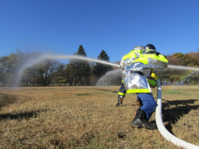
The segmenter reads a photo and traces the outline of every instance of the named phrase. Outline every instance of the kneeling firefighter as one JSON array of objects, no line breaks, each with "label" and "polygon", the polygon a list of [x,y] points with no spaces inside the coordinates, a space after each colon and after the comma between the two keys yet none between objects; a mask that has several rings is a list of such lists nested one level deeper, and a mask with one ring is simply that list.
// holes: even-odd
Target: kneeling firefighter
[{"label": "kneeling firefighter", "polygon": [[[144,46],[135,46],[137,47],[133,47],[135,48],[129,52],[129,53],[122,57],[122,59],[120,63],[120,67],[123,71],[125,68],[125,67],[131,65],[135,60],[139,58],[139,57],[143,52],[145,50]],[[122,83],[118,93],[118,101],[116,105],[117,106],[122,106],[123,100],[126,94],[126,90],[123,83],[123,81],[122,79]],[[148,79],[150,85],[154,88],[155,86],[152,84],[150,84],[151,80],[157,80],[157,78],[155,74],[156,73],[151,73],[150,79]],[[138,98],[138,102],[137,103],[138,107],[142,104],[140,100]]]},{"label": "kneeling firefighter", "polygon": [[[123,71],[125,68],[125,67],[129,65],[134,61],[141,55],[144,50],[144,46],[135,46],[137,47],[133,47],[135,48],[129,52],[129,53],[122,57],[122,59],[120,63],[120,67]],[[117,102],[116,106],[121,106],[123,102],[124,96],[125,98],[126,90],[124,86],[123,81],[122,79],[122,84],[119,90],[118,95],[118,104]]]},{"label": "kneeling firefighter", "polygon": [[[131,93],[135,93],[137,94],[137,98],[140,102],[141,103],[138,108],[134,118],[132,122],[132,127],[144,127],[148,129],[156,129],[157,127],[155,123],[149,123],[148,121],[155,110],[157,105],[157,104],[152,94],[151,90],[150,85],[155,86],[156,86],[156,81],[153,79],[151,79],[151,74],[152,76],[153,69],[163,69],[167,68],[168,64],[168,61],[164,56],[157,52],[155,46],[151,44],[147,44],[149,45],[146,45],[142,54],[134,61],[128,66],[126,66],[122,73],[122,77],[125,89],[127,94]],[[158,79],[158,78],[153,72],[153,78]]]}]

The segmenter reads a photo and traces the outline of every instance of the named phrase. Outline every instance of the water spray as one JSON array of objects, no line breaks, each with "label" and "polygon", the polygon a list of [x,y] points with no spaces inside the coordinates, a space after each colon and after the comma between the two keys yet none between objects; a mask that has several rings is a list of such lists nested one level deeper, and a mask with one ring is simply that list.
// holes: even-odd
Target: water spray
[{"label": "water spray", "polygon": [[[18,86],[19,83],[21,79],[20,79],[23,73],[27,68],[32,66],[45,60],[46,59],[50,59],[54,60],[61,59],[73,59],[86,61],[95,62],[107,65],[109,65],[111,66],[120,68],[120,65],[106,61],[92,58],[82,56],[74,55],[59,55],[47,54],[43,54],[43,55],[35,57],[31,59],[28,59],[28,61],[24,63],[18,71],[16,75],[16,78],[13,84],[13,86]],[[179,69],[199,71],[199,68],[197,68],[182,66],[172,65],[168,65],[168,68],[173,69]],[[105,78],[104,76],[103,78]]]},{"label": "water spray", "polygon": [[92,58],[82,56],[74,55],[53,55],[50,54],[43,56],[47,59],[74,59],[87,61],[100,63],[102,64],[109,65],[115,67],[121,67],[117,64],[106,61]]},{"label": "water spray", "polygon": [[117,69],[109,71],[104,75],[97,81],[96,86],[99,86],[106,85],[105,82],[110,81],[112,79],[117,78],[121,76],[122,70],[120,69]]},{"label": "water spray", "polygon": [[172,65],[168,65],[168,68],[173,69],[186,70],[188,70],[199,71],[199,68],[190,67],[184,66]]},{"label": "water spray", "polygon": [[108,65],[115,67],[121,67],[117,64],[106,61],[92,58],[84,57],[85,56],[72,55],[56,55],[48,54],[44,54],[36,57],[35,56],[31,58],[28,59],[28,61],[24,62],[18,70],[17,74],[16,72],[16,77],[13,84],[14,88],[15,86],[16,88],[21,80],[21,77],[24,71],[28,68],[35,65],[35,64],[40,63],[45,60],[48,59],[54,60],[63,59],[70,59],[81,60],[91,62],[95,62],[103,64]]}]

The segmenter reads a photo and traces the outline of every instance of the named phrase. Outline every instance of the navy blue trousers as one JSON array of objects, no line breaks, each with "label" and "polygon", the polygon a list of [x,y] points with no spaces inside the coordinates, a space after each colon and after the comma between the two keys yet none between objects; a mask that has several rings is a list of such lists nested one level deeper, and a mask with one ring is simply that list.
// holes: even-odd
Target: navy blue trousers
[{"label": "navy blue trousers", "polygon": [[126,91],[126,90],[123,83],[122,84],[120,88],[118,93],[118,97],[121,96],[125,97]]},{"label": "navy blue trousers", "polygon": [[146,93],[138,93],[137,95],[137,99],[142,101],[142,105],[143,104],[141,108],[140,109],[144,111],[146,113],[147,119],[148,121],[155,110],[157,106],[157,104],[152,94]]}]

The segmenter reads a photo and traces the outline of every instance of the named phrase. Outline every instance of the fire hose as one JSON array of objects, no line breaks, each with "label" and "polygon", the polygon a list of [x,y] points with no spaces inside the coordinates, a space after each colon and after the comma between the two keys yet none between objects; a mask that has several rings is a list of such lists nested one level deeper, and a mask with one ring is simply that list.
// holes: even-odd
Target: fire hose
[{"label": "fire hose", "polygon": [[182,140],[178,138],[173,135],[165,128],[162,118],[162,94],[160,80],[157,80],[157,103],[158,105],[156,109],[156,116],[155,114],[156,119],[156,123],[159,131],[164,138],[173,143],[177,146],[182,147],[188,149],[199,149],[199,146],[197,146]]}]

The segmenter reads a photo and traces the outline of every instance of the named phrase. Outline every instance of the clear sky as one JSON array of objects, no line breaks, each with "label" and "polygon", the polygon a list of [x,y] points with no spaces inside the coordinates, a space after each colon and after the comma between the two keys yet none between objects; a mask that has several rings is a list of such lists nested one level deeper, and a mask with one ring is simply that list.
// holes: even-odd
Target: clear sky
[{"label": "clear sky", "polygon": [[16,49],[23,51],[35,51],[43,53],[47,52],[70,55],[77,52],[79,45],[83,46],[88,57],[95,58],[99,55],[102,49],[106,51],[109,57],[111,62],[121,60],[122,56],[126,54],[137,45],[145,45],[149,43],[154,44],[156,47],[157,51],[165,55],[172,54],[176,52],[188,53],[188,52],[192,51],[196,52],[199,48],[199,0],[0,0],[0,56],[4,56],[16,51]]}]

